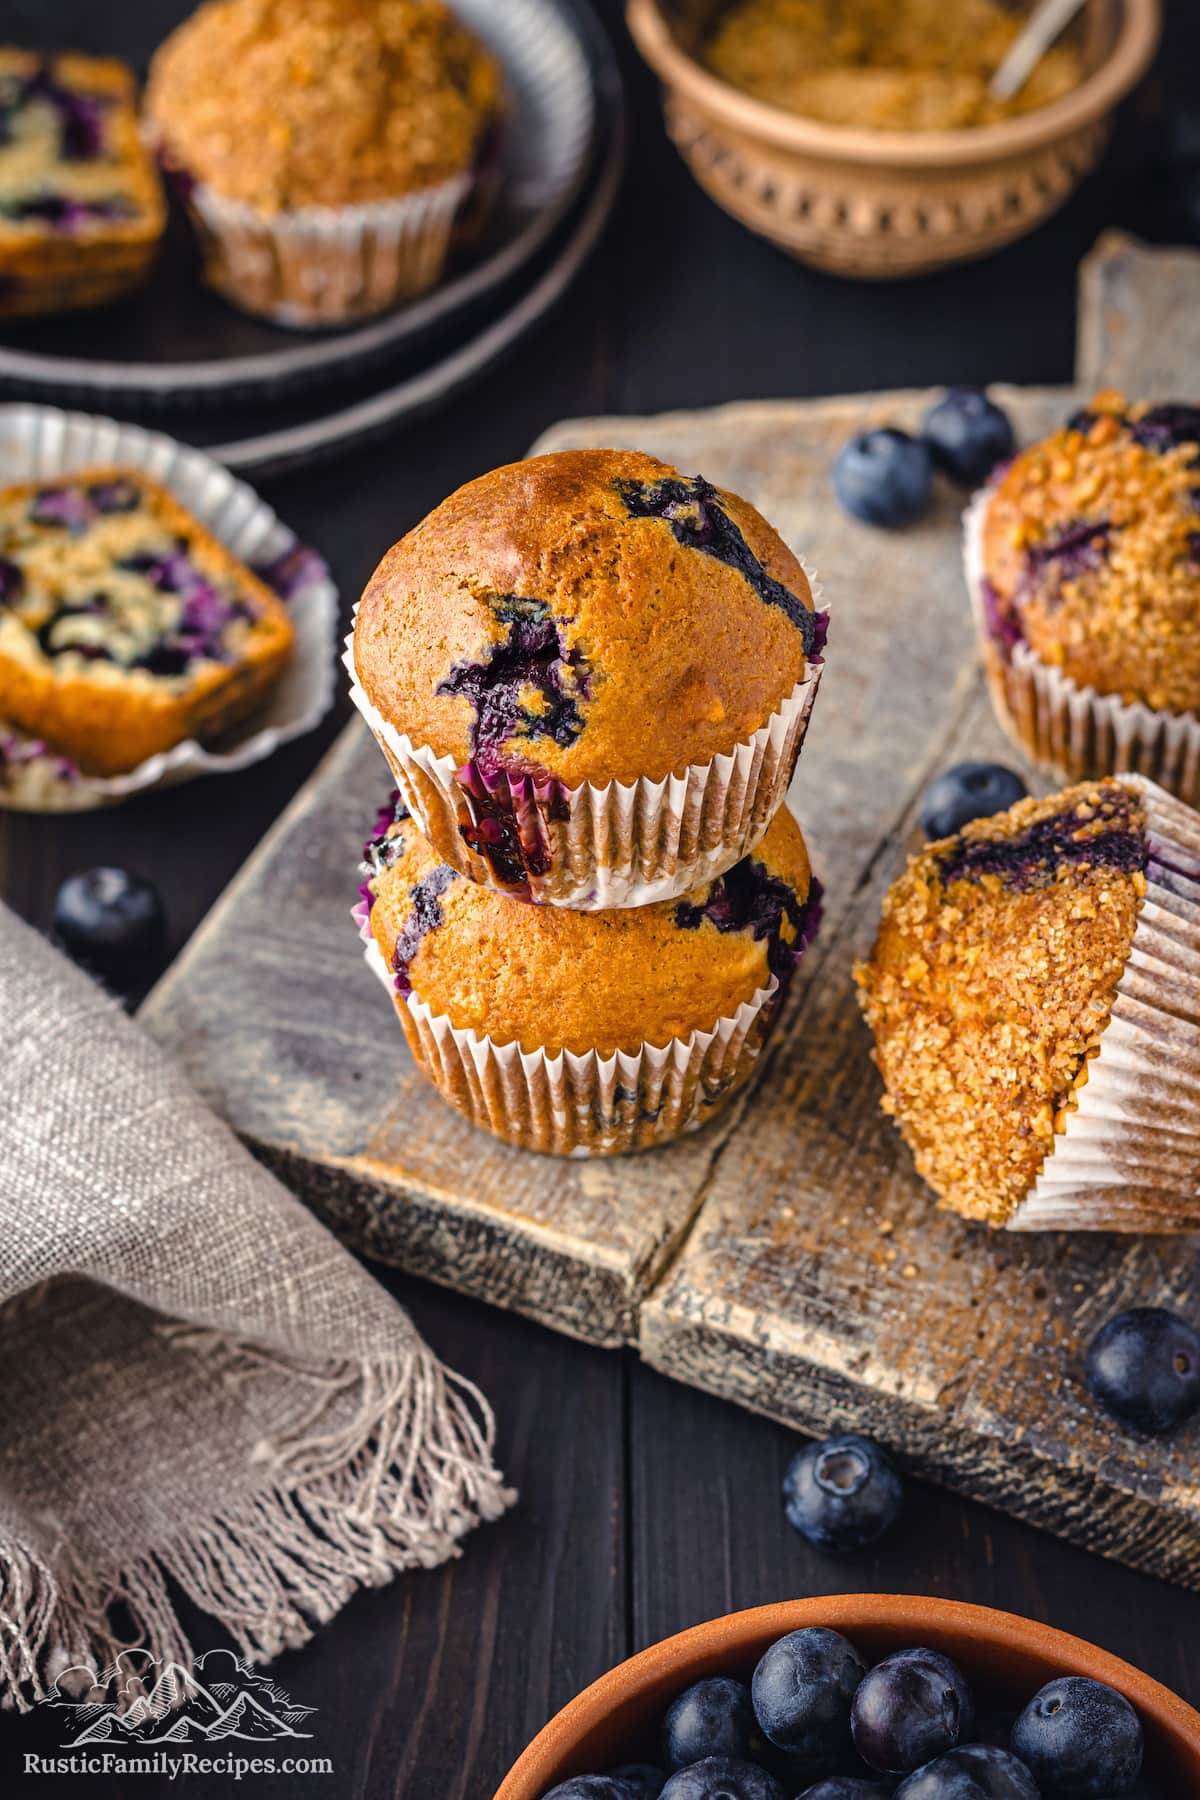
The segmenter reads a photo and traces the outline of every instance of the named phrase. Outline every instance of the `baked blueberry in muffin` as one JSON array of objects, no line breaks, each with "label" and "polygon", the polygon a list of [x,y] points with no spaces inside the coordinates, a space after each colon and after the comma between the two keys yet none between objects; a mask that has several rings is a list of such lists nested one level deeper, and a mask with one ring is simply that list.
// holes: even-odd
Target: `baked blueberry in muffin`
[{"label": "baked blueberry in muffin", "polygon": [[43,57],[20,50],[0,49],[0,317],[43,313],[103,303],[135,286],[148,272],[164,228],[165,214],[157,174],[137,132],[133,76],[119,61],[70,55]]},{"label": "baked blueberry in muffin", "polygon": [[[652,906],[595,912],[525,905],[460,876],[423,838],[397,794],[365,851],[358,918],[379,970],[385,971],[417,1060],[453,1104],[511,1141],[535,1148],[602,1150],[654,1142],[705,1118],[748,1078],[782,994],[819,924],[820,896],[799,829],[785,808],[751,857],[700,891]],[[450,1031],[469,1037],[480,1066],[505,1067],[518,1052],[533,1093],[506,1087],[489,1110],[446,1046]],[[556,1141],[541,1141],[532,1058],[546,1080],[560,1080],[563,1054],[574,1062],[575,1102],[558,1118]],[[738,1018],[738,1034],[729,1025],[711,1052],[705,1036]],[[429,1020],[442,1028],[435,1052]]]},{"label": "baked blueberry in muffin", "polygon": [[[1004,1226],[1065,1146],[1075,1149],[1071,1124],[1086,1103],[1130,958],[1157,856],[1147,830],[1147,795],[1135,782],[1108,781],[1075,787],[1045,799],[1029,799],[925,848],[889,890],[873,955],[855,971],[864,1011],[875,1036],[875,1058],[887,1089],[883,1109],[895,1118],[923,1174],[944,1205],[968,1217]],[[1189,1039],[1200,1049],[1200,1023],[1195,1018],[1178,1045],[1184,1061]],[[1179,1014],[1188,1014],[1186,988],[1180,985]],[[1135,1134],[1132,1117],[1125,1130],[1132,1150]],[[1166,878],[1186,887],[1181,858],[1181,873]],[[1132,1155],[1127,1178],[1137,1179]]]},{"label": "baked blueberry in muffin", "polygon": [[[525,894],[558,861],[584,881],[589,865],[628,864],[657,841],[679,845],[679,819],[653,823],[663,795],[628,794],[623,811],[612,785],[632,788],[696,769],[699,788],[717,757],[729,756],[784,713],[789,723],[771,753],[765,794],[755,790],[751,750],[744,752],[746,809],[758,806],[751,829],[733,805],[707,825],[708,876],[738,860],[760,835],[783,796],[807,715],[824,647],[826,622],[800,561],[750,504],[708,482],[635,452],[584,449],[537,457],[496,470],[457,491],[385,556],[363,595],[354,626],[353,665],[367,714],[427,831],[446,860],[476,878]],[[445,760],[455,784],[447,823],[431,805],[413,762]],[[694,885],[685,856],[680,882],[638,892],[626,866],[624,886],[601,904],[628,904]],[[587,893],[563,898],[562,904],[593,905]]]},{"label": "baked blueberry in muffin", "polygon": [[265,698],[290,658],[294,633],[284,604],[265,582],[242,564],[158,484],[133,470],[94,469],[51,483],[28,483],[0,490],[0,718],[44,740],[91,775],[123,773],[188,737],[210,741],[252,713]]}]

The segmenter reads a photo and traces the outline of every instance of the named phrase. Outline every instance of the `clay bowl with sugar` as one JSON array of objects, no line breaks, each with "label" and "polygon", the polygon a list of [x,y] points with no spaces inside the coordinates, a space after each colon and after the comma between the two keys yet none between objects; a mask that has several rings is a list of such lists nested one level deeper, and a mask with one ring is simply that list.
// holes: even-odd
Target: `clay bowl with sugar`
[{"label": "clay bowl with sugar", "polygon": [[721,10],[721,0],[628,0],[627,18],[634,41],[663,84],[667,128],[699,183],[728,213],[806,262],[847,276],[879,279],[913,275],[991,252],[1029,232],[1062,205],[1098,160],[1107,140],[1114,108],[1145,73],[1162,33],[1160,0],[1090,0],[1071,28],[1084,72],[1078,86],[1048,105],[985,126],[933,131],[862,129],[809,119],[741,91],[707,69],[699,58],[701,45]]},{"label": "clay bowl with sugar", "polygon": [[699,1678],[725,1673],[746,1680],[770,1643],[796,1629],[821,1625],[844,1633],[871,1664],[897,1649],[920,1645],[938,1650],[956,1660],[971,1684],[981,1710],[1017,1710],[1050,1679],[1064,1674],[1089,1676],[1122,1692],[1139,1713],[1146,1738],[1146,1777],[1171,1796],[1200,1793],[1200,1715],[1163,1686],[1114,1655],[1041,1623],[979,1606],[918,1596],[858,1595],[795,1600],[731,1614],[665,1639],[616,1667],[571,1701],[535,1738],[500,1785],[493,1800],[539,1800],[570,1775],[604,1771],[625,1762],[656,1759],[658,1731],[665,1710],[676,1694]]}]

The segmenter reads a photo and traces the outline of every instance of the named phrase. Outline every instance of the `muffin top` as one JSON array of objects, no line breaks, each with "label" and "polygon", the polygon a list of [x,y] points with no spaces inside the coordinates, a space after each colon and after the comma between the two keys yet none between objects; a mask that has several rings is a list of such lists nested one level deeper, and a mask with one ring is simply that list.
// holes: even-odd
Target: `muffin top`
[{"label": "muffin top", "polygon": [[1138,793],[1119,781],[1104,781],[1021,803],[921,851],[887,893],[875,951],[855,972],[887,1094],[882,1107],[895,1117],[921,1171],[947,1208],[1001,1226],[1028,1193],[1066,1123],[1102,1038],[1129,954],[1146,881],[1145,815]]},{"label": "muffin top", "polygon": [[385,555],[362,596],[353,643],[358,678],[370,701],[396,729],[459,764],[554,776],[568,785],[658,778],[729,750],[763,725],[822,651],[825,629],[802,565],[750,504],[639,452],[579,449],[538,457],[485,474],[451,496]]},{"label": "muffin top", "polygon": [[1006,652],[1023,639],[1038,657],[1085,687],[1174,713],[1200,710],[1200,408],[1179,403],[1129,406],[1119,394],[1104,393],[1071,419],[1065,429],[1021,453],[997,477],[983,516],[984,603],[993,637]]},{"label": "muffin top", "polygon": [[441,0],[209,0],[161,45],[153,60],[146,95],[146,111],[168,164],[227,199],[241,201],[266,214],[307,206],[336,206],[392,199],[462,174],[472,166],[486,131],[502,107],[503,82],[499,66]]},{"label": "muffin top", "polygon": [[712,883],[679,899],[639,908],[590,913],[520,903],[466,880],[438,859],[395,796],[364,852],[364,887],[370,930],[395,978],[398,994],[412,994],[457,1026],[528,1049],[614,1052],[711,1028],[775,978],[785,984],[819,924],[819,896],[800,829],[784,808],[754,853]]}]

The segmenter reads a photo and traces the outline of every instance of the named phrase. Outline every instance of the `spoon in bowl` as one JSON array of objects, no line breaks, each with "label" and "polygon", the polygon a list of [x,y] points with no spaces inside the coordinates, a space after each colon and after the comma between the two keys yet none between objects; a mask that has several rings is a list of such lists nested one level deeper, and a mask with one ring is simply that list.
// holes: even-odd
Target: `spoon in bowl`
[{"label": "spoon in bowl", "polygon": [[1084,5],[1087,0],[1041,0],[1008,52],[990,82],[988,92],[993,100],[1003,102],[1011,99],[1020,91],[1047,50]]}]

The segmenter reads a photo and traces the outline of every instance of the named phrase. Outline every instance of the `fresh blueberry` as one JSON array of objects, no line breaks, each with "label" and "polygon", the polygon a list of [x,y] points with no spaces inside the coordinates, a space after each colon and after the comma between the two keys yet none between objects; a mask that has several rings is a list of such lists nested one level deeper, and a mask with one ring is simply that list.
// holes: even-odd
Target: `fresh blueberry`
[{"label": "fresh blueberry", "polygon": [[933,464],[928,447],[902,431],[888,427],[857,434],[844,447],[834,463],[832,478],[836,498],[847,512],[866,523],[887,528],[898,528],[912,523],[925,512],[932,494]]},{"label": "fresh blueberry", "polygon": [[852,1717],[853,1742],[858,1753],[871,1768],[894,1774],[907,1774],[970,1739],[974,1716],[974,1703],[966,1681],[954,1663],[934,1650],[917,1648],[897,1652],[874,1667],[859,1686],[854,1698]]},{"label": "fresh blueberry", "polygon": [[1138,1308],[1119,1315],[1101,1327],[1088,1348],[1086,1363],[1087,1382],[1095,1399],[1122,1424],[1134,1430],[1155,1435],[1174,1431],[1200,1409],[1200,1333],[1189,1322],[1163,1308]]},{"label": "fresh blueberry", "polygon": [[758,1724],[769,1740],[778,1747],[811,1758],[837,1757],[850,1748],[851,1705],[857,1689],[866,1674],[866,1664],[852,1644],[835,1631],[817,1626],[794,1631],[771,1645],[759,1661],[752,1678],[752,1702]]},{"label": "fresh blueberry", "polygon": [[896,1800],[1039,1800],[1039,1790],[1025,1764],[1005,1749],[977,1743],[957,1748],[919,1769],[902,1782],[896,1792]]},{"label": "fresh blueberry", "polygon": [[159,895],[150,883],[119,868],[97,867],[69,877],[58,890],[53,909],[53,932],[56,939],[73,959],[118,989],[135,985],[153,973],[165,940],[165,916]]},{"label": "fresh blueberry", "polygon": [[928,449],[936,466],[954,482],[964,487],[973,488],[985,481],[997,464],[1012,457],[1015,447],[1013,430],[1007,415],[979,389],[953,387],[926,415],[921,426],[921,438]]},{"label": "fresh blueberry", "polygon": [[879,1779],[838,1775],[827,1778],[804,1790],[798,1800],[878,1800],[890,1791],[890,1785]]},{"label": "fresh blueberry", "polygon": [[1002,764],[969,761],[954,765],[935,778],[927,788],[922,804],[920,822],[926,837],[936,840],[954,835],[968,823],[1004,810],[1027,796],[1027,789],[1020,776]]},{"label": "fresh blueberry", "polygon": [[866,1437],[847,1435],[812,1444],[797,1453],[787,1468],[783,1487],[786,1515],[791,1526],[817,1548],[836,1553],[853,1552],[880,1539],[898,1520],[903,1504],[903,1487],[896,1469],[881,1447]]},{"label": "fresh blueberry", "polygon": [[624,1783],[631,1791],[634,1800],[658,1800],[667,1778],[666,1772],[654,1765],[643,1763],[621,1765],[609,1772],[611,1777]]},{"label": "fresh blueberry", "polygon": [[629,1784],[613,1775],[583,1775],[573,1777],[557,1785],[544,1796],[544,1800],[635,1800],[635,1791]]},{"label": "fresh blueberry", "polygon": [[727,1677],[713,1677],[696,1683],[677,1696],[665,1714],[662,1749],[668,1770],[673,1771],[710,1757],[747,1758],[755,1722],[749,1689],[743,1683]]},{"label": "fresh blueberry", "polygon": [[613,1775],[583,1775],[573,1777],[557,1785],[544,1796],[544,1800],[634,1800],[635,1791],[629,1784]]},{"label": "fresh blueberry", "polygon": [[1143,1754],[1143,1735],[1138,1716],[1127,1700],[1113,1689],[1087,1677],[1062,1677],[1044,1686],[1018,1717],[1012,1733],[1012,1750],[1027,1765],[1038,1785],[1057,1796],[1087,1798],[1126,1793],[1140,1776]]},{"label": "fresh blueberry", "polygon": [[763,1768],[739,1758],[709,1757],[671,1774],[661,1793],[661,1800],[785,1800],[784,1790],[776,1779]]}]

